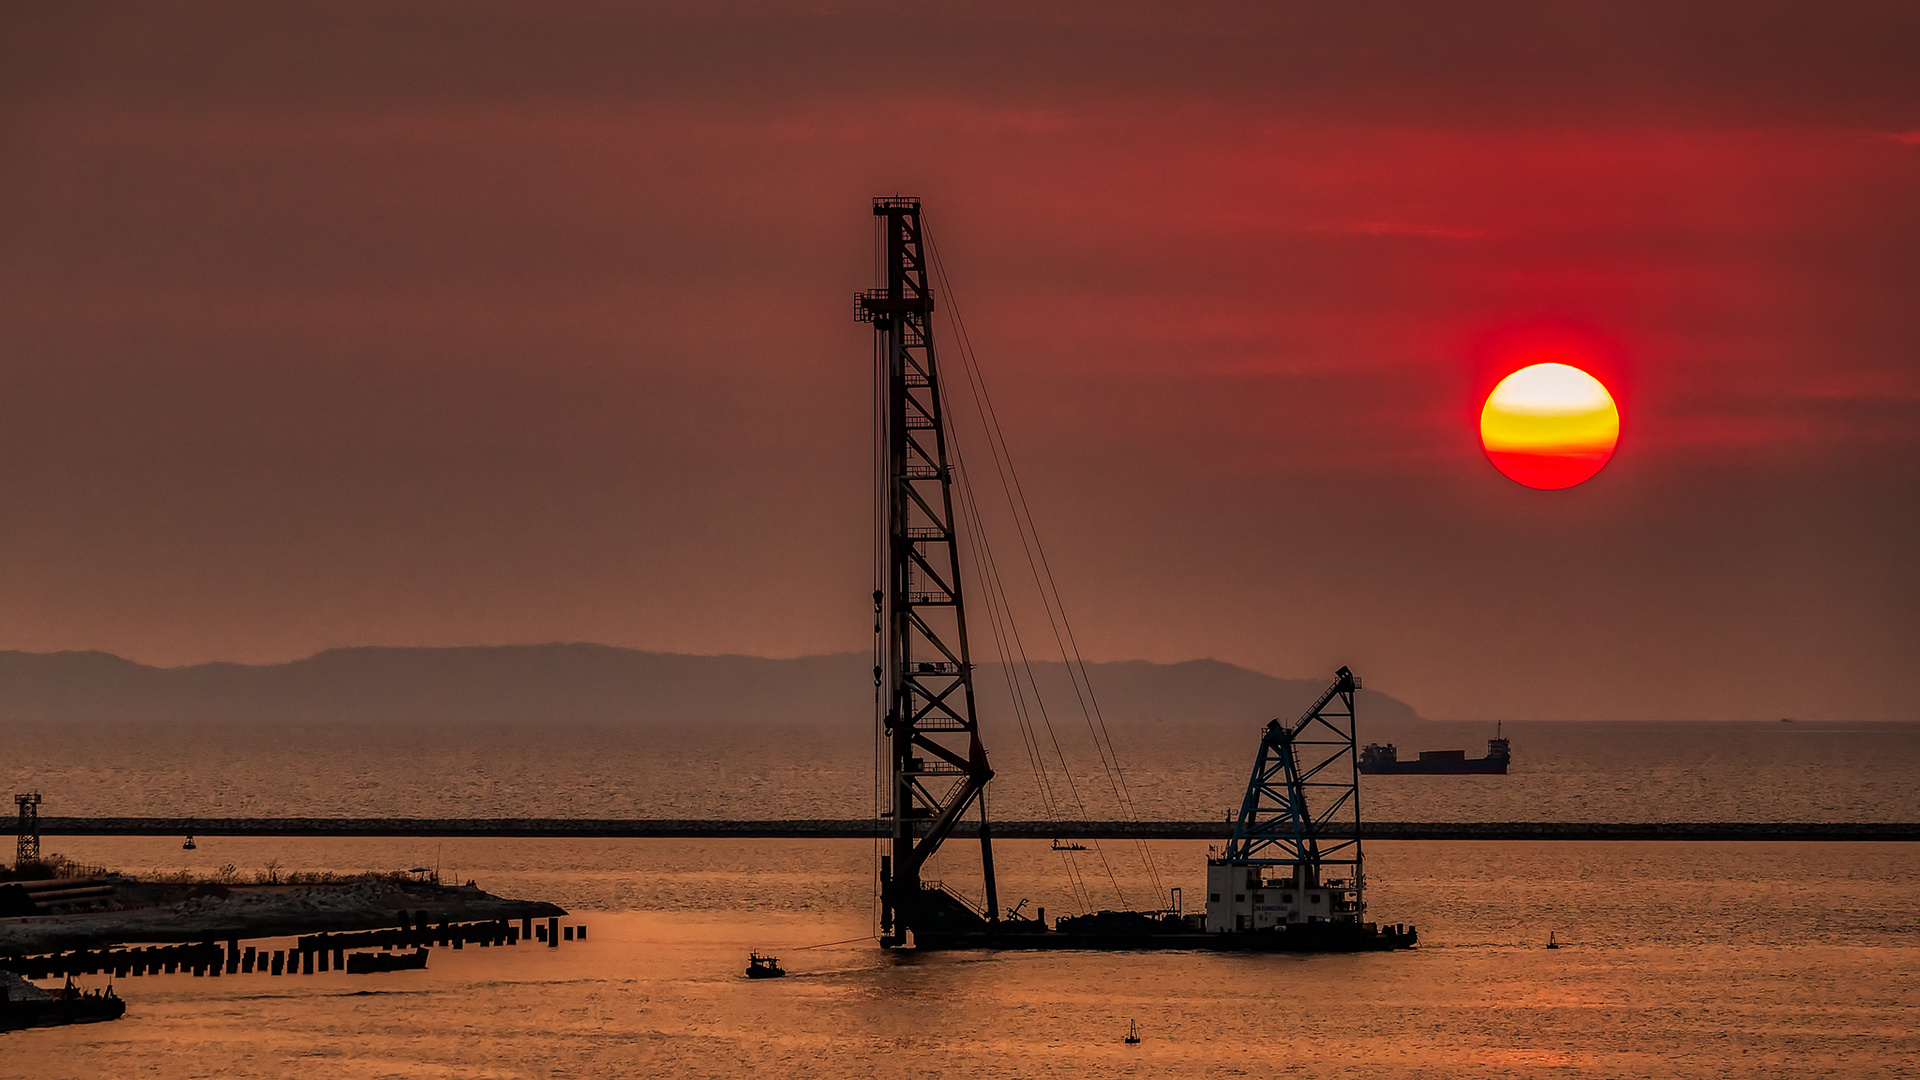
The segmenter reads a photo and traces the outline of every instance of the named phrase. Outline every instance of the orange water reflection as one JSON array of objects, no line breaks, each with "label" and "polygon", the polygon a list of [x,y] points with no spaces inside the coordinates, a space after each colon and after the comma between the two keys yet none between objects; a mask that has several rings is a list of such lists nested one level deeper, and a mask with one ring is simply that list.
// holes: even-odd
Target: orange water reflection
[{"label": "orange water reflection", "polygon": [[[8,1062],[33,1076],[489,1077],[508,1076],[1279,1076],[1744,1075],[1809,1064],[1837,1075],[1877,1075],[1920,1053],[1910,973],[1920,967],[1920,852],[1914,845],[1385,843],[1370,846],[1376,915],[1422,924],[1423,946],[1408,954],[1318,957],[1151,954],[892,954],[855,940],[868,932],[869,849],[858,842],[500,841],[449,845],[466,875],[499,892],[564,899],[592,929],[587,943],[435,952],[428,971],[379,975],[155,977],[123,981],[130,1017],[116,1024],[6,1035]],[[216,857],[243,858],[294,845],[306,863],[407,862],[417,842],[215,840]],[[1008,844],[1003,873],[1015,887],[1039,885],[1054,854],[1035,844]],[[745,955],[756,947],[780,956],[793,975],[777,982],[744,979]],[[108,862],[157,841],[71,839],[80,855]],[[1178,884],[1205,845],[1154,844],[1155,853]],[[1138,1019],[1146,1041],[1121,1044],[1129,1019]],[[1550,927],[1569,944],[1555,953],[1541,948]]]}]

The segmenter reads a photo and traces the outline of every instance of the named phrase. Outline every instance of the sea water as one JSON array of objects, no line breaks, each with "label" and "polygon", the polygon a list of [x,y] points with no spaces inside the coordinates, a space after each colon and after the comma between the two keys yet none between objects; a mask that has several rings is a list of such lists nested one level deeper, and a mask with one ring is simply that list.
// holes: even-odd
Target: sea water
[{"label": "sea water", "polygon": [[[1367,845],[1370,916],[1421,928],[1416,950],[1351,956],[886,951],[873,942],[876,853],[870,841],[201,838],[192,852],[171,838],[48,837],[48,847],[85,862],[140,871],[281,866],[346,871],[430,866],[499,894],[560,902],[591,930],[585,942],[434,952],[427,971],[366,975],[159,977],[120,980],[129,1015],[110,1024],[0,1034],[0,1075],[202,1077],[1029,1077],[1899,1076],[1920,1059],[1920,844],[1380,842]],[[182,728],[96,733],[20,728],[8,732],[12,781],[40,786],[51,814],[859,816],[867,807],[870,760],[847,765],[832,740],[648,735],[605,731],[248,731]],[[1512,777],[1368,777],[1362,792],[1375,817],[1407,819],[1915,820],[1914,726],[1631,725],[1617,730],[1511,726],[1518,760]],[[1059,914],[1095,907],[1164,905],[1178,886],[1190,908],[1201,899],[1206,843],[1104,843],[1060,853],[1041,840],[996,844],[1002,901]],[[1252,749],[1167,737],[1130,776],[1143,817],[1199,818],[1236,796]],[[928,874],[978,893],[977,845],[953,844]],[[788,979],[747,981],[744,960],[751,949],[781,956]],[[1435,726],[1412,749],[1472,746]],[[1143,1041],[1120,1041],[1133,1021]]]}]

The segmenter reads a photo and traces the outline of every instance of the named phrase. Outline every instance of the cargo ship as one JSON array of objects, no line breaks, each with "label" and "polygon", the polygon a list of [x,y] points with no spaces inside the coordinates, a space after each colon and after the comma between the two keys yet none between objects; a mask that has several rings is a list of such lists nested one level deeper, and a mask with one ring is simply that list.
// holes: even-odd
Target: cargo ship
[{"label": "cargo ship", "polygon": [[1394,774],[1455,775],[1506,775],[1511,757],[1509,739],[1497,736],[1488,741],[1488,752],[1484,758],[1468,759],[1464,750],[1421,751],[1415,760],[1403,761],[1398,758],[1397,748],[1392,744],[1370,743],[1361,750],[1358,761],[1358,772],[1370,775]]}]

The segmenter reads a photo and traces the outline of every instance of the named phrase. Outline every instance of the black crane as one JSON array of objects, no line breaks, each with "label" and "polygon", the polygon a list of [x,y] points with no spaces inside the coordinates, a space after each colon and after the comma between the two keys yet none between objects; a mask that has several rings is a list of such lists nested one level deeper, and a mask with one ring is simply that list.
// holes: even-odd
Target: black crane
[{"label": "black crane", "polygon": [[[879,543],[885,582],[874,594],[876,630],[881,636],[880,662],[875,671],[891,758],[888,809],[890,848],[881,869],[882,944],[899,946],[915,929],[967,929],[1000,921],[983,794],[992,772],[978,734],[954,508],[948,432],[932,330],[934,299],[918,198],[884,197],[873,200],[884,285],[856,295],[855,319],[873,324],[882,446],[877,495],[885,516]],[[976,907],[943,889],[923,885],[921,871],[964,813],[980,804],[984,907]]]},{"label": "black crane", "polygon": [[1209,861],[1208,928],[1213,931],[1254,930],[1278,923],[1360,922],[1365,908],[1354,697],[1362,684],[1348,668],[1341,666],[1332,683],[1306,712],[1289,725],[1277,719],[1268,722],[1225,856]]}]

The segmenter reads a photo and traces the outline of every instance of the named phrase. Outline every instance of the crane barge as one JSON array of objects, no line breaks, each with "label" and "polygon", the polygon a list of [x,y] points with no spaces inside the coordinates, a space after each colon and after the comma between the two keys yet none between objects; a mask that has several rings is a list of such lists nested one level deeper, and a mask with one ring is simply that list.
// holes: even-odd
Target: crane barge
[{"label": "crane barge", "polygon": [[[967,629],[948,422],[933,336],[934,293],[919,199],[883,196],[873,201],[884,283],[855,297],[855,318],[874,327],[880,434],[880,586],[873,595],[879,661],[874,670],[887,762],[886,854],[880,858],[881,945],[924,949],[1190,949],[1291,952],[1363,951],[1411,947],[1418,938],[1412,926],[1382,926],[1366,921],[1353,704],[1360,680],[1344,667],[1314,705],[1296,721],[1267,723],[1230,844],[1207,864],[1208,898],[1205,912],[1107,910],[1048,921],[999,908],[986,796],[993,772],[979,733]],[[921,876],[927,864],[965,814],[979,812],[983,901],[977,904]]]}]

